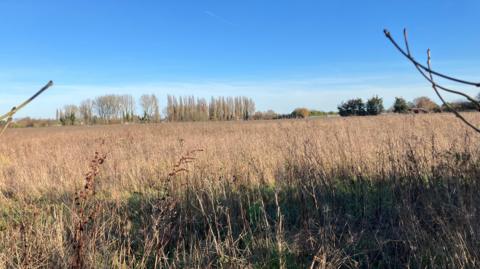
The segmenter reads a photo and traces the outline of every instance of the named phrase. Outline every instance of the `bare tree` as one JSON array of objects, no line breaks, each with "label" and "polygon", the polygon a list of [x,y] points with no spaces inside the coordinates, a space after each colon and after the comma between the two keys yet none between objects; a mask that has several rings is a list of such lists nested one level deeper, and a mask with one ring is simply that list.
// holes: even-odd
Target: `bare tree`
[{"label": "bare tree", "polygon": [[148,121],[159,122],[160,120],[160,109],[158,99],[154,94],[150,94],[152,95],[142,95],[140,99],[140,104],[143,110],[143,116],[144,120]]},{"label": "bare tree", "polygon": [[82,101],[79,107],[79,112],[84,124],[89,124],[93,123],[93,119],[94,113],[93,111],[94,107],[94,101],[90,99],[85,99],[87,100]]},{"label": "bare tree", "polygon": [[435,111],[440,109],[438,105],[433,101],[429,98],[425,96],[420,96],[422,97],[418,97],[413,100],[412,103],[414,106],[414,108],[418,108],[423,109],[427,111]]},{"label": "bare tree", "polygon": [[100,96],[95,98],[94,105],[95,110],[99,118],[105,122],[108,123],[112,120],[118,119],[120,109],[119,108],[119,104],[118,99],[116,95],[103,95],[105,96]]},{"label": "bare tree", "polygon": [[413,64],[418,71],[431,85],[434,91],[446,108],[453,113],[463,122],[478,133],[480,133],[480,129],[470,122],[455,109],[446,102],[440,91],[440,90],[464,97],[474,104],[479,111],[480,109],[480,103],[474,98],[463,92],[448,88],[437,83],[435,77],[438,77],[464,85],[480,87],[480,83],[473,82],[457,78],[432,70],[431,65],[431,52],[429,48],[427,51],[427,66],[423,65],[416,60],[411,53],[408,40],[407,30],[404,28],[404,35],[405,49],[402,48],[394,39],[386,28],[384,32],[386,36],[398,51]]},{"label": "bare tree", "polygon": [[100,96],[95,98],[94,105],[95,111],[99,118],[104,121],[107,122],[108,122],[110,113],[110,110],[108,104],[107,98],[104,96]]},{"label": "bare tree", "polygon": [[157,123],[161,121],[160,106],[158,100],[158,98],[154,95],[152,93],[153,107],[153,122],[155,122]]},{"label": "bare tree", "polygon": [[175,111],[176,105],[176,99],[174,96],[168,95],[167,98],[167,106],[166,110],[167,118],[168,121],[175,121],[176,117]]},{"label": "bare tree", "polygon": [[252,118],[255,112],[255,105],[252,99],[245,97],[212,97],[209,104],[204,98],[196,98],[192,96],[180,97],[168,96],[166,113],[169,121],[196,121],[219,120],[238,120],[242,119],[247,120]]},{"label": "bare tree", "polygon": [[255,111],[255,104],[253,100],[251,98],[243,97],[243,108],[244,114],[243,118],[244,120],[248,120],[254,115]]},{"label": "bare tree", "polygon": [[199,98],[201,99],[197,99],[197,113],[198,117],[197,120],[201,121],[205,121],[209,120],[209,107],[206,100],[203,98]]},{"label": "bare tree", "polygon": [[218,112],[217,104],[215,100],[216,99],[212,97],[211,101],[210,99],[210,104],[208,105],[208,109],[209,117],[207,117],[211,120],[218,120],[217,116],[218,114],[217,110]]},{"label": "bare tree", "polygon": [[63,109],[63,111],[61,111],[61,115],[60,120],[63,126],[64,125],[75,125],[75,124],[77,121],[79,112],[79,108],[75,105],[65,105]]},{"label": "bare tree", "polygon": [[129,95],[121,95],[123,96],[118,96],[118,104],[122,119],[125,122],[129,122],[133,121],[135,114],[135,100],[133,96]]}]

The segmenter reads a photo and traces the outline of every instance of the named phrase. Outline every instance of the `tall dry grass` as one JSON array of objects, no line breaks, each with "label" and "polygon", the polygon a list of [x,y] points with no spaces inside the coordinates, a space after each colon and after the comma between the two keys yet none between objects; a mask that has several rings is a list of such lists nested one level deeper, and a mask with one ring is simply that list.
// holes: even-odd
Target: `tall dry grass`
[{"label": "tall dry grass", "polygon": [[[89,238],[82,244],[81,265],[86,268],[203,268],[207,267],[268,268],[366,268],[370,267],[413,268],[437,267],[446,268],[478,268],[480,255],[480,229],[479,138],[450,115],[443,114],[253,122],[176,123],[148,125],[75,127],[9,130],[1,140],[0,152],[0,265],[7,268],[62,268],[72,266],[72,258],[76,257],[75,193],[85,187],[85,175],[94,151],[106,152],[107,160],[99,169],[95,182],[95,194],[88,202],[97,212],[84,228]],[[478,113],[465,115],[474,121],[480,122]]]}]

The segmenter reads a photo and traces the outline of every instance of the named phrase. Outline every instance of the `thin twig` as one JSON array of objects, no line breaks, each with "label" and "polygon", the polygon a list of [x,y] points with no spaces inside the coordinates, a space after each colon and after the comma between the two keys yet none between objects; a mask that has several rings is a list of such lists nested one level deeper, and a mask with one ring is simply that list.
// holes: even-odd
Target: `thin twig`
[{"label": "thin twig", "polygon": [[428,59],[427,62],[427,66],[424,66],[418,62],[414,59],[411,53],[409,44],[408,39],[407,31],[408,30],[404,29],[404,39],[406,50],[407,51],[403,50],[393,38],[388,30],[383,30],[386,36],[391,42],[408,60],[412,62],[421,75],[431,84],[433,89],[444,105],[447,109],[451,111],[463,122],[471,128],[480,134],[480,129],[478,128],[463,117],[458,111],[454,109],[448,104],[440,93],[439,89],[455,94],[465,97],[477,106],[480,111],[480,103],[476,100],[468,95],[462,92],[446,88],[436,83],[433,76],[434,75],[460,83],[469,85],[480,86],[480,84],[466,81],[450,77],[439,73],[432,70],[431,65],[431,58],[430,49],[428,49],[427,54]]},{"label": "thin twig", "polygon": [[449,80],[464,84],[473,86],[480,87],[480,83],[478,82],[472,82],[461,79],[456,78],[440,73],[429,68],[416,61],[413,57],[404,51],[392,37],[390,32],[386,29],[385,28],[384,32],[386,36],[401,53],[411,61],[422,69],[427,72],[430,72],[435,75],[443,78]]},{"label": "thin twig", "polygon": [[27,105],[31,102],[41,94],[53,85],[53,81],[49,81],[46,85],[37,92],[31,97],[24,102],[17,106],[12,108],[9,112],[1,116],[0,117],[0,121],[7,119],[6,123],[5,124],[0,131],[0,135],[1,137],[13,120],[13,116],[21,109]]},{"label": "thin twig", "polygon": [[6,130],[13,120],[13,118],[11,117],[9,117],[6,122],[1,131],[0,130],[0,135],[1,137]]},{"label": "thin twig", "polygon": [[1,116],[0,117],[0,121],[5,119],[13,117],[14,114],[16,113],[31,102],[35,99],[41,94],[53,85],[53,81],[49,81],[46,85],[37,92],[31,97],[19,105],[15,107],[13,107],[11,111]]},{"label": "thin twig", "polygon": [[[385,30],[385,34],[387,37],[397,49],[402,54],[410,61],[414,64],[423,77],[432,84],[435,84],[437,88],[445,91],[454,94],[460,95],[466,98],[470,101],[475,105],[476,105],[478,110],[480,110],[480,103],[474,98],[465,93],[447,88],[434,82],[430,77],[425,74],[425,72],[434,74],[438,74],[438,73],[424,66],[415,60],[413,56],[411,55],[408,43],[407,32],[404,28],[404,35],[405,43],[407,48],[407,52],[404,51],[393,38],[388,30]],[[452,81],[456,81],[464,84],[471,85],[475,85],[471,83],[466,83],[462,80],[456,79]],[[441,77],[445,77],[445,75],[437,75]],[[476,84],[475,86],[479,86],[480,84]]]},{"label": "thin twig", "polygon": [[[443,97],[439,92],[437,88],[437,86],[434,80],[433,76],[431,72],[429,72],[429,76],[433,83],[432,82],[432,87],[435,92],[444,105],[451,111],[461,120],[466,124],[477,132],[480,133],[480,129],[475,126],[463,117],[459,112],[454,109],[445,101]],[[431,56],[430,49],[428,49],[427,52],[428,57],[427,61],[427,65],[431,71]]]}]

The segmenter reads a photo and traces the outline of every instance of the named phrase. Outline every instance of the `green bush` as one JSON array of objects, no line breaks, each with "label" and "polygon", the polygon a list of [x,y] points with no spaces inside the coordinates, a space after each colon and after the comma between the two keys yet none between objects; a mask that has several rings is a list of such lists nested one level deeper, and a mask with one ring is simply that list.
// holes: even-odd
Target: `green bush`
[{"label": "green bush", "polygon": [[346,102],[342,102],[338,107],[339,112],[340,116],[362,116],[366,115],[366,111],[365,104],[361,98],[357,98],[355,99],[351,99]]},{"label": "green bush", "polygon": [[409,109],[409,107],[406,100],[404,98],[400,97],[396,97],[395,100],[393,107],[393,112],[396,113],[408,113]]},{"label": "green bush", "polygon": [[383,99],[377,96],[374,96],[368,100],[366,106],[366,110],[368,115],[377,115],[381,114],[384,110],[383,101]]}]

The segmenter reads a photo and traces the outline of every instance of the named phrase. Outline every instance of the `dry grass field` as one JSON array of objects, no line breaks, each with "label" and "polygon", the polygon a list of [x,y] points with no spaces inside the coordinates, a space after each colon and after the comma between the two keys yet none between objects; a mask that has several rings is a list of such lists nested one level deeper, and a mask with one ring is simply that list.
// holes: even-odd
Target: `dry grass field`
[{"label": "dry grass field", "polygon": [[[153,125],[140,125],[11,129],[1,138],[0,151],[0,268],[349,268],[474,268],[480,266],[480,137],[468,129],[450,114],[415,115],[242,122],[168,123]],[[473,113],[466,115],[475,122],[480,122],[480,114]]]}]

